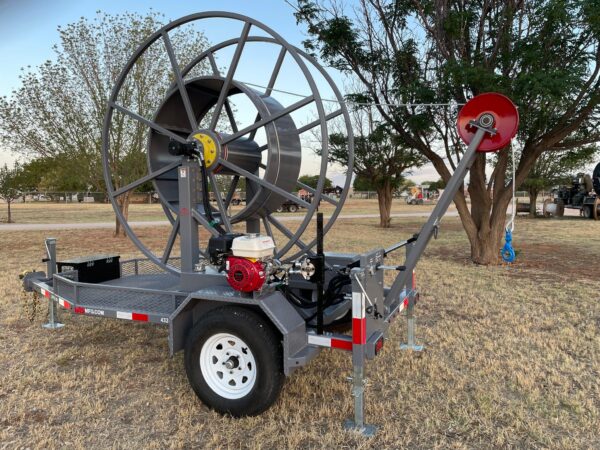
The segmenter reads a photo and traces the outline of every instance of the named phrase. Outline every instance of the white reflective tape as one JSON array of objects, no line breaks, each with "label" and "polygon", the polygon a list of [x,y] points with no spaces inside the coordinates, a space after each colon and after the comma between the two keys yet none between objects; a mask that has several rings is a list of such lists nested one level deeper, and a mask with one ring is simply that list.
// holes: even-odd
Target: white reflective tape
[{"label": "white reflective tape", "polygon": [[364,297],[362,293],[358,292],[352,292],[352,317],[354,318],[361,319],[365,317],[365,308]]},{"label": "white reflective tape", "polygon": [[63,299],[59,297],[59,302],[60,306],[64,307],[63,308],[65,307],[65,303],[64,299]]},{"label": "white reflective tape", "polygon": [[132,313],[130,312],[123,312],[117,311],[116,313],[116,317],[120,319],[132,320]]},{"label": "white reflective tape", "polygon": [[308,343],[312,345],[315,345],[323,347],[331,347],[331,338],[329,337],[309,334],[308,337]]}]

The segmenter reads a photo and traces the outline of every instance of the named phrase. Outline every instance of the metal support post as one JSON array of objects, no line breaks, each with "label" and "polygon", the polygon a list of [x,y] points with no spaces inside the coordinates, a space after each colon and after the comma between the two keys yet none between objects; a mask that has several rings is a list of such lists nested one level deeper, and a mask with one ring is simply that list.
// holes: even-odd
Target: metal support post
[{"label": "metal support post", "polygon": [[[408,304],[406,309],[407,329],[407,343],[399,345],[401,350],[410,350],[418,352],[422,351],[425,348],[421,345],[416,345],[415,332],[416,319],[414,314],[414,310],[416,297],[416,288],[414,274],[413,273],[405,287],[408,297]],[[410,253],[413,249],[414,243],[411,243],[406,246],[406,255],[408,259]]]},{"label": "metal support post", "polygon": [[199,261],[198,224],[194,218],[193,213],[197,204],[199,170],[197,161],[192,160],[186,160],[178,170],[179,178],[179,199],[180,203],[179,207],[181,254],[181,271],[184,273],[193,273],[196,266]]},{"label": "metal support post", "polygon": [[[365,360],[366,362],[365,347],[367,338],[366,333],[366,314],[365,299],[364,295],[357,285],[355,287],[353,281],[352,306],[352,339],[353,343],[352,350],[353,374],[352,379],[352,394],[354,398],[354,419],[349,419],[344,422],[344,429],[358,432],[365,436],[373,436],[376,431],[376,426],[364,424],[364,401],[365,379]],[[352,277],[364,277],[364,273],[359,269],[352,269]]]},{"label": "metal support post", "polygon": [[[56,238],[46,238],[45,242],[47,255],[46,261],[47,265],[47,274],[49,279],[53,279],[53,277],[56,272]],[[60,322],[58,308],[50,296],[48,299],[48,322],[42,325],[45,329],[59,329],[65,326]]]}]

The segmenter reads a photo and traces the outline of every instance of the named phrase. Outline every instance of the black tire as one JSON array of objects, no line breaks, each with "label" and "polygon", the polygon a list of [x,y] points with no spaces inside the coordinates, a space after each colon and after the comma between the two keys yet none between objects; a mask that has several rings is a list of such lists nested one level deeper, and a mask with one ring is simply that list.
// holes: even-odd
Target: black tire
[{"label": "black tire", "polygon": [[[185,350],[185,367],[189,382],[199,399],[207,406],[222,414],[230,414],[235,417],[251,416],[260,414],[270,407],[277,399],[285,378],[283,372],[281,340],[270,324],[259,315],[247,309],[235,306],[227,306],[213,309],[196,323],[188,335]],[[203,346],[207,341],[222,333],[229,334],[240,339],[248,348],[256,363],[256,378],[250,391],[244,397],[233,399],[224,397],[210,387],[201,368],[200,357]]]},{"label": "black tire", "polygon": [[590,206],[583,206],[582,210],[582,214],[584,218],[588,218],[589,219],[593,218],[593,214],[592,207]]},{"label": "black tire", "polygon": [[297,212],[299,208],[298,207],[297,205],[293,204],[294,205],[289,205],[288,207],[288,211],[292,213],[293,213]]},{"label": "black tire", "polygon": [[240,204],[240,200],[238,199],[234,199],[231,201],[232,205],[236,206]]},{"label": "black tire", "polygon": [[284,211],[284,209],[281,205],[279,208],[277,208],[276,212],[280,213]]}]

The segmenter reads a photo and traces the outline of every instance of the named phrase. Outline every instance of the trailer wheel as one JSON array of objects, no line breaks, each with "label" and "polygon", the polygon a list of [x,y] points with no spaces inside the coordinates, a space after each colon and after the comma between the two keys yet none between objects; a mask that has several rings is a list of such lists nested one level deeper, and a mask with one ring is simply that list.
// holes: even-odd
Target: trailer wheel
[{"label": "trailer wheel", "polygon": [[250,310],[233,306],[215,308],[198,321],[191,330],[186,343],[185,354],[185,367],[190,384],[201,401],[211,408],[223,414],[227,413],[236,417],[257,415],[269,408],[277,399],[284,380],[282,369],[282,353],[280,339],[267,321]]},{"label": "trailer wheel", "polygon": [[293,213],[297,212],[299,208],[298,207],[296,204],[291,204],[293,205],[289,205],[288,210],[289,212]]},{"label": "trailer wheel", "polygon": [[583,206],[582,210],[582,214],[584,218],[588,218],[589,219],[593,218],[592,206]]}]

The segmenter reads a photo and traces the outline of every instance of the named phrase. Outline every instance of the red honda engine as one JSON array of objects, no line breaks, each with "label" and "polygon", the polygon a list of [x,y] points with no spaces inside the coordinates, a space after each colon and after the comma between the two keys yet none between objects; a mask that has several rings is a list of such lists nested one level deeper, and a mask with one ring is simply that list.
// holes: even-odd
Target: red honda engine
[{"label": "red honda engine", "polygon": [[229,256],[226,260],[227,280],[231,287],[237,291],[250,292],[260,289],[266,280],[266,275],[264,266],[262,262],[258,260],[253,260],[245,258],[233,256]]}]

